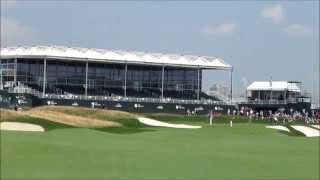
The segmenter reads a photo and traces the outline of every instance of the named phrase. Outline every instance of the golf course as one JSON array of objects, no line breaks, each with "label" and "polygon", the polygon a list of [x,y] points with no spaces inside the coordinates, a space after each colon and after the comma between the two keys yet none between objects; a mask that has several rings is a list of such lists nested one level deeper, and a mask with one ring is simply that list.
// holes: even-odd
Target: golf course
[{"label": "golf course", "polygon": [[[319,179],[319,137],[306,137],[294,131],[290,132],[265,128],[272,123],[267,121],[255,120],[250,121],[243,117],[237,117],[232,121],[234,126],[230,127],[229,121],[231,117],[223,116],[213,119],[213,125],[209,125],[207,116],[190,116],[167,114],[135,114],[117,111],[74,107],[57,107],[43,106],[20,112],[9,110],[1,109],[1,122],[14,122],[27,123],[40,126],[45,130],[34,132],[1,130],[1,164],[0,179],[151,179],[259,179]],[[189,129],[149,126],[138,121],[136,117],[147,117],[166,123],[192,125],[202,127],[197,129]]]}]

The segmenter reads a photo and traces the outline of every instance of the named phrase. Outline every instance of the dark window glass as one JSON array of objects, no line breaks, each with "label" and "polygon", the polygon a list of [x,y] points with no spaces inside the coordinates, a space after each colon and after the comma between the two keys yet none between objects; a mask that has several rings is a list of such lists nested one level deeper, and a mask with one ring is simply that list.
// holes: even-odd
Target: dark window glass
[{"label": "dark window glass", "polygon": [[[46,70],[47,87],[46,92],[57,93],[61,93],[84,94],[86,78],[85,74],[86,70],[86,66],[85,62],[55,60],[51,59],[47,61],[47,72]],[[125,83],[125,64],[107,64],[90,62],[88,69],[88,95],[123,95]],[[128,96],[149,97],[158,97],[161,95],[162,79],[162,66],[150,66],[134,65],[128,64],[127,75],[127,82],[126,87]],[[164,76],[164,94],[166,97],[185,98],[194,98],[198,87],[198,70],[190,68],[170,67],[165,67]],[[18,59],[17,80],[30,85],[35,88],[37,87],[41,90],[43,79],[43,60],[35,59]],[[1,69],[13,69],[15,65],[11,64],[14,60],[1,59]],[[6,79],[12,79],[8,76],[14,72],[9,70],[2,73],[7,75]],[[201,83],[202,73],[200,73],[200,87]]]}]

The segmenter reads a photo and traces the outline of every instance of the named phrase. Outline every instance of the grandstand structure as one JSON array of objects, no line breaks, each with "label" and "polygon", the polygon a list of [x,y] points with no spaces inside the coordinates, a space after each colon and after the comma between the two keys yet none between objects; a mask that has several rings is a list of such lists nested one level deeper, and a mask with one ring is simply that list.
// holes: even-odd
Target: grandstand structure
[{"label": "grandstand structure", "polygon": [[[232,75],[233,67],[221,59],[215,57],[171,54],[153,53],[129,51],[83,48],[60,46],[21,46],[13,47],[1,48],[1,89],[9,93],[30,94],[47,103],[49,99],[65,103],[71,99],[68,103],[77,104],[87,102],[84,104],[103,104],[113,101],[147,103],[175,103],[176,107],[181,103],[193,105],[225,104],[217,98],[210,96],[202,92],[202,73],[203,69],[222,70],[231,71],[231,88],[232,86]],[[147,105],[135,104],[132,106],[145,106]]]},{"label": "grandstand structure", "polygon": [[301,82],[295,81],[254,81],[254,82],[250,84],[247,88],[247,94],[248,100],[252,102],[253,101],[259,102],[261,103],[271,101],[278,101],[278,102],[282,101],[283,103],[290,102],[295,102],[299,100],[302,101],[306,99],[302,96],[301,87]]},{"label": "grandstand structure", "polygon": [[306,94],[302,93],[302,83],[298,81],[275,81],[269,80],[271,81],[254,81],[248,86],[246,90],[246,94],[247,100],[238,104],[241,106],[248,107],[252,108],[256,110],[271,110],[276,111],[280,109],[284,109],[288,111],[292,109],[300,111],[309,111],[310,113],[311,107],[311,97]]}]

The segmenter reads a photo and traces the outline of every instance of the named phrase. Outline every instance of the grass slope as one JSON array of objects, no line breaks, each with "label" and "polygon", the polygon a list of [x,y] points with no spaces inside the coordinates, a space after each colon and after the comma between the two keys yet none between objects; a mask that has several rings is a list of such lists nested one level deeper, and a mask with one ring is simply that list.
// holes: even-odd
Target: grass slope
[{"label": "grass slope", "polygon": [[0,109],[0,114],[1,114],[0,118],[0,122],[5,122],[3,121],[10,122],[18,122],[29,123],[38,125],[42,126],[45,130],[50,130],[68,128],[73,128],[72,126],[56,122],[53,122],[43,118],[39,118],[30,116],[23,113],[19,113],[11,110],[4,109]]},{"label": "grass slope", "polygon": [[36,108],[32,111],[41,111],[46,112],[63,114],[76,117],[86,118],[90,120],[94,119],[95,120],[99,120],[117,123],[120,124],[125,127],[136,127],[140,126],[143,127],[137,120],[135,115],[130,113],[119,111],[111,110],[95,109],[79,107],[61,106],[44,106]]},{"label": "grass slope", "polygon": [[[26,179],[139,179],[319,179],[319,138],[309,138],[294,136],[288,136],[271,129],[266,129],[262,123],[247,123],[247,119],[239,120],[232,128],[228,127],[228,118],[216,119],[214,126],[207,126],[207,117],[189,117],[174,115],[148,114],[156,119],[183,123],[206,125],[201,129],[194,130],[148,127],[132,124],[131,117],[117,119],[121,121],[129,121],[129,125],[118,128],[104,128],[108,129],[116,129],[120,132],[96,129],[78,128],[68,128],[54,129],[45,133],[7,132],[1,130],[1,179]],[[134,133],[125,133],[129,130],[135,130]],[[101,115],[101,119],[109,117]]]}]

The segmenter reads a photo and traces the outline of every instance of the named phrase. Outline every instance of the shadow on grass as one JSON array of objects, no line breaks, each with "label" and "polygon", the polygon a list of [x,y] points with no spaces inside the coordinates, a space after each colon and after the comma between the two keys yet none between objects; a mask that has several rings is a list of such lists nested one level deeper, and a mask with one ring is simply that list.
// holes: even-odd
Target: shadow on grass
[{"label": "shadow on grass", "polygon": [[292,135],[293,136],[306,137],[304,136],[306,135],[301,132],[297,130],[292,127],[290,127],[292,126],[288,124],[284,126],[287,127],[290,131],[290,132]]},{"label": "shadow on grass", "polygon": [[290,132],[284,131],[277,131],[280,133],[288,136],[295,137],[303,137],[305,136],[297,133],[295,133],[291,131]]},{"label": "shadow on grass", "polygon": [[135,128],[133,129],[143,128],[150,127],[145,125],[145,124],[140,123],[137,119],[131,118],[123,118],[121,119],[116,119],[110,120],[116,122],[117,122],[123,125],[123,128]]},{"label": "shadow on grass", "polygon": [[288,136],[295,137],[305,137],[305,135],[301,132],[291,127],[292,124],[284,124],[286,125],[280,124],[283,126],[289,129],[290,131],[291,132],[279,130],[278,132],[282,134],[284,134]]},{"label": "shadow on grass", "polygon": [[118,134],[131,134],[147,132],[153,132],[157,130],[146,128],[140,128],[124,127],[114,127],[110,128],[91,128],[98,131],[111,133]]},{"label": "shadow on grass", "polygon": [[139,133],[157,131],[153,129],[150,129],[150,126],[148,126],[139,122],[137,119],[125,118],[121,119],[115,119],[112,121],[117,122],[123,125],[122,127],[101,128],[92,128],[99,131],[101,131],[110,133],[121,134],[130,134]]}]

